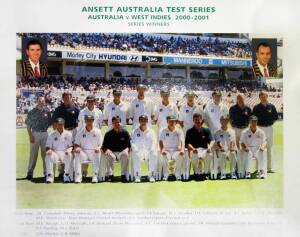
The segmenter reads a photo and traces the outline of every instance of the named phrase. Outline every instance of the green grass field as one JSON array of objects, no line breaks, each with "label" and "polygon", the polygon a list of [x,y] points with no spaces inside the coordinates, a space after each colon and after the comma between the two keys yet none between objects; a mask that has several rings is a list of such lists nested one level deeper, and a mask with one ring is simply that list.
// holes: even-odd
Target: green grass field
[{"label": "green grass field", "polygon": [[[274,151],[275,167],[276,173],[268,175],[267,179],[263,180],[256,179],[246,180],[225,180],[197,182],[196,181],[184,182],[162,182],[150,183],[146,182],[137,184],[133,183],[105,183],[93,184],[89,183],[75,184],[65,184],[60,182],[52,184],[45,184],[43,178],[36,178],[33,182],[21,179],[26,176],[29,150],[29,144],[26,129],[17,129],[16,154],[16,172],[17,182],[16,186],[17,204],[17,208],[170,208],[174,207],[181,208],[235,208],[239,207],[248,208],[260,207],[277,208],[283,207],[283,123],[278,121],[275,125],[275,140]],[[42,163],[40,157],[35,172],[35,177],[42,177]],[[116,169],[118,176],[120,173],[120,168],[118,163]],[[146,175],[146,167],[144,163],[142,173]]]}]

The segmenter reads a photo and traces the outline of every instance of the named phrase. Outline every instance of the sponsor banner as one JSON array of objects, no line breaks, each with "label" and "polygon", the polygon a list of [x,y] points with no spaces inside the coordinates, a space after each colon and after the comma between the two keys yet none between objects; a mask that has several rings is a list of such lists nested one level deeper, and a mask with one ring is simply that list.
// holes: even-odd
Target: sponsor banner
[{"label": "sponsor banner", "polygon": [[63,52],[62,53],[62,58],[65,59],[87,60],[100,61],[109,61],[128,62],[141,62],[142,60],[142,56],[138,55],[122,54],[106,53],[88,52],[81,52],[69,51],[65,51]]},{"label": "sponsor banner", "polygon": [[247,60],[233,59],[227,59],[207,58],[187,57],[176,57],[166,56],[164,57],[163,58],[163,62],[167,64],[176,64],[201,65],[205,65],[224,66],[232,66],[247,67],[251,67],[252,63],[251,59]]},{"label": "sponsor banner", "polygon": [[62,52],[60,51],[47,51],[47,57],[50,58],[61,58],[62,56]]},{"label": "sponsor banner", "polygon": [[20,92],[21,96],[27,98],[35,98],[39,96],[43,96],[44,94],[44,90],[40,89],[39,90],[27,89],[21,89]]},{"label": "sponsor banner", "polygon": [[163,57],[157,56],[142,56],[142,61],[145,62],[150,62],[154,63],[156,62],[160,63],[158,62],[163,62]]}]

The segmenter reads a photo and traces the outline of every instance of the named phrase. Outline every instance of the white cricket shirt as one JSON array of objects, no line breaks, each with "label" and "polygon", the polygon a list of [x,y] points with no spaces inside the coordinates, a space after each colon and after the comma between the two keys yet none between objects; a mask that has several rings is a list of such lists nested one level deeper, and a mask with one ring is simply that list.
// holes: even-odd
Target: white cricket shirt
[{"label": "white cricket shirt", "polygon": [[162,130],[160,134],[160,138],[159,140],[163,142],[164,146],[165,149],[169,151],[177,151],[180,149],[180,145],[184,146],[184,135],[182,129],[177,128],[176,127],[174,131],[171,131],[167,128],[166,128]]},{"label": "white cricket shirt", "polygon": [[80,146],[82,150],[93,150],[97,148],[97,147],[101,147],[103,140],[101,132],[98,128],[94,128],[90,131],[87,131],[85,127],[84,129],[80,131],[76,134],[75,141],[74,143]]},{"label": "white cricket shirt", "polygon": [[207,105],[204,110],[204,118],[208,126],[212,133],[212,134],[216,134],[214,133],[221,128],[220,120],[221,116],[229,116],[229,110],[227,106],[221,103],[218,105],[212,102]]},{"label": "white cricket shirt", "polygon": [[70,147],[72,146],[72,134],[70,131],[64,130],[61,134],[56,130],[54,130],[48,137],[46,143],[46,148],[49,148],[53,150],[54,151],[64,151]]},{"label": "white cricket shirt", "polygon": [[146,115],[148,118],[148,128],[151,128],[151,116],[154,115],[154,106],[152,102],[152,101],[147,98],[145,98],[142,100],[136,98],[131,102],[129,112],[131,118],[133,118],[133,129],[137,129],[139,126],[139,117],[143,115]]}]

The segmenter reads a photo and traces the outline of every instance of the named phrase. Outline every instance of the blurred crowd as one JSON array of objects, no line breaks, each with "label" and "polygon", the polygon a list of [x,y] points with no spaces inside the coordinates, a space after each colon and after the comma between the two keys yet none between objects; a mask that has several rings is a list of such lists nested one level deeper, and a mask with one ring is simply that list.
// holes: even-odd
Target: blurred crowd
[{"label": "blurred crowd", "polygon": [[79,49],[77,50],[88,49],[97,50],[104,49],[124,51],[129,52],[148,52],[162,54],[181,54],[211,56],[220,57],[251,58],[252,51],[250,42],[246,42],[235,39],[230,40],[228,39],[194,36],[185,37],[182,35],[172,35],[167,37],[163,37],[158,35],[147,35],[140,33],[125,34],[113,33],[43,33],[39,34],[27,33],[18,35],[26,37],[40,37],[46,39],[50,47],[63,47],[71,49]]}]

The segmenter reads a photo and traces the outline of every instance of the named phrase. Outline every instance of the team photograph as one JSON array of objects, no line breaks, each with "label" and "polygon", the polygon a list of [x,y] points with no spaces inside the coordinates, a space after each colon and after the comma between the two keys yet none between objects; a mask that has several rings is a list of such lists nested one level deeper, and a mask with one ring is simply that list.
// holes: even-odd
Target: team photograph
[{"label": "team photograph", "polygon": [[174,34],[166,33],[17,33],[16,39],[16,208],[219,208],[250,208],[263,207],[279,208],[283,206],[283,70],[282,63],[283,37],[275,34],[264,35],[229,33]]}]

